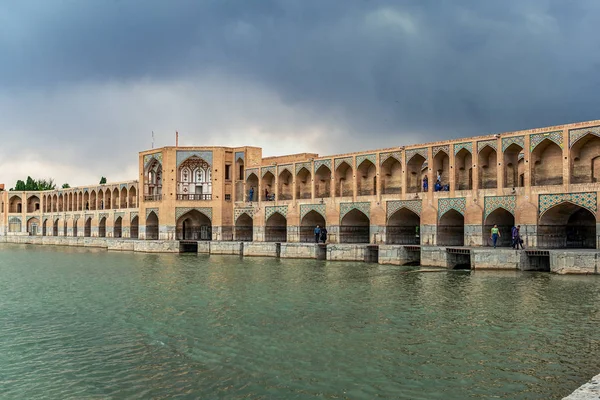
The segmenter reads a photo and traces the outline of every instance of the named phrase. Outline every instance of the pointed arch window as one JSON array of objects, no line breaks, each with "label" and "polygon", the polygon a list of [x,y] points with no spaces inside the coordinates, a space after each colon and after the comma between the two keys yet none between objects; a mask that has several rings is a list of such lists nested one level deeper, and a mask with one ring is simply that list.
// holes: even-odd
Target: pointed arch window
[{"label": "pointed arch window", "polygon": [[178,169],[177,180],[177,200],[212,200],[212,191],[211,168],[210,164],[198,156],[193,156],[182,162]]}]

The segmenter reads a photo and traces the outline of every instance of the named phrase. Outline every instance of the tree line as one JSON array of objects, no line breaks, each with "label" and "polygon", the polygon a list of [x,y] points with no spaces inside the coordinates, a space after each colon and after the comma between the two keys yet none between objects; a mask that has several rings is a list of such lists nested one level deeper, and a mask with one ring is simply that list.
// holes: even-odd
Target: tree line
[{"label": "tree line", "polygon": [[[29,175],[25,181],[21,180],[17,180],[15,187],[10,189],[10,191],[39,191],[52,190],[56,189],[56,184],[52,178],[33,179]],[[100,184],[105,184],[107,181],[103,175],[100,180]],[[61,188],[66,189],[71,187],[68,183],[64,183]]]}]

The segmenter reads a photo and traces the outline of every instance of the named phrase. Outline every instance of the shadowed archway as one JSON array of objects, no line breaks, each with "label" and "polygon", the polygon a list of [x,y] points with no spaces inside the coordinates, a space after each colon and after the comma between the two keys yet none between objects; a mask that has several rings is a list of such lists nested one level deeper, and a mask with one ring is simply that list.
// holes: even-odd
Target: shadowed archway
[{"label": "shadowed archway", "polygon": [[339,243],[370,243],[370,220],[363,212],[357,209],[351,209],[342,219],[340,223],[340,236]]},{"label": "shadowed archway", "polygon": [[437,245],[442,246],[464,246],[464,216],[459,212],[453,209],[450,209],[439,219],[437,229]]},{"label": "shadowed archway", "polygon": [[592,212],[584,208],[569,202],[563,202],[547,210],[540,218],[538,226],[538,247],[543,248],[596,248],[596,217]]},{"label": "shadowed archway", "polygon": [[420,218],[418,214],[404,207],[402,207],[393,214],[388,220],[386,230],[386,244],[418,245],[420,242],[420,234],[419,230],[420,224]]}]

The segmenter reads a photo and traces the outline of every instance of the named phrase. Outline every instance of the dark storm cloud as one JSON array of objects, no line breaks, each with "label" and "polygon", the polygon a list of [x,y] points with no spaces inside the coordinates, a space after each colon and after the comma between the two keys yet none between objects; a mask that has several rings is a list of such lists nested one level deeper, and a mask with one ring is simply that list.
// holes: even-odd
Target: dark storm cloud
[{"label": "dark storm cloud", "polygon": [[[569,2],[558,0],[453,1],[447,0],[382,1],[368,0],[216,0],[212,1],[180,0],[90,0],[34,1],[4,2],[0,7],[0,93],[9,98],[14,93],[49,93],[80,85],[124,85],[145,80],[152,82],[186,81],[216,73],[261,86],[276,95],[285,106],[300,109],[316,124],[338,129],[344,145],[333,147],[342,151],[470,135],[529,128],[598,118],[600,79],[600,40],[597,31],[600,3],[596,0]],[[75,128],[53,133],[57,139],[72,137],[79,133]],[[212,113],[233,118],[226,105]],[[72,125],[91,123],[74,115]],[[239,96],[232,87],[223,82],[223,90]],[[291,119],[302,136],[305,126]],[[265,122],[271,117],[261,114]]]}]

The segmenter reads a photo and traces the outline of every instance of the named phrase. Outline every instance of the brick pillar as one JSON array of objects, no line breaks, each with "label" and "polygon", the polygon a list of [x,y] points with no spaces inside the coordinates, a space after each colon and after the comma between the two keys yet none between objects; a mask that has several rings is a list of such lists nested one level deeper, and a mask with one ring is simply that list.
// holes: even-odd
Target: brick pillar
[{"label": "brick pillar", "polygon": [[569,190],[570,180],[571,182],[570,163],[570,155],[569,136],[568,129],[564,129],[563,132],[563,160],[562,158],[563,163],[562,167],[563,173],[563,184],[567,190]]},{"label": "brick pillar", "polygon": [[[496,167],[497,177],[497,195],[501,195],[504,187],[504,177],[505,173],[504,157],[504,153],[502,149],[502,140],[499,136],[497,139],[497,146],[496,144],[497,149],[496,153],[497,159]],[[516,166],[518,170],[518,162]]]}]

